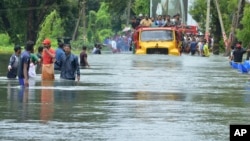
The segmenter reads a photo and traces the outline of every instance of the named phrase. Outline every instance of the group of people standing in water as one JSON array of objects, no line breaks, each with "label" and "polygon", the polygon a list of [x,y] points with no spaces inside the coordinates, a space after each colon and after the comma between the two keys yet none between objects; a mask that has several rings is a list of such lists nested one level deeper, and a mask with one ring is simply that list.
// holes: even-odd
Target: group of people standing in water
[{"label": "group of people standing in water", "polygon": [[29,86],[29,78],[36,76],[36,66],[41,72],[41,80],[51,81],[55,79],[55,71],[59,71],[61,79],[72,80],[80,81],[80,66],[85,67],[90,67],[87,59],[86,46],[82,46],[82,51],[79,56],[80,58],[80,62],[79,64],[78,56],[73,54],[71,51],[71,45],[68,43],[63,43],[62,41],[58,41],[58,47],[55,51],[51,46],[51,41],[47,37],[42,43],[43,45],[38,48],[38,53],[34,54],[34,41],[27,41],[25,47],[25,51],[21,52],[22,49],[21,46],[17,45],[14,48],[15,53],[11,57],[8,65],[8,69],[7,78],[14,79],[18,76],[19,84],[22,86]]}]

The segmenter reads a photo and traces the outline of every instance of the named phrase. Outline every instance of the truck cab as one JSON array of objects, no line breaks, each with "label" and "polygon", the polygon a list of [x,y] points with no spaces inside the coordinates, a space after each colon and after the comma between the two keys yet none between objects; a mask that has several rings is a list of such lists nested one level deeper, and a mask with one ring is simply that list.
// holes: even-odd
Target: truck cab
[{"label": "truck cab", "polygon": [[181,39],[179,34],[175,27],[138,27],[135,31],[133,37],[134,54],[164,54],[169,55],[180,56],[180,51]]}]

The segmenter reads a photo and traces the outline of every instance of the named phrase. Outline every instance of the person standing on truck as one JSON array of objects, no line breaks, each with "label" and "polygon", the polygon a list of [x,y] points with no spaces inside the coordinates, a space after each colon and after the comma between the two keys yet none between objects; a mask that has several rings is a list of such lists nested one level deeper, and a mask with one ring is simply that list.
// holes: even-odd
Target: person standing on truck
[{"label": "person standing on truck", "polygon": [[163,20],[161,15],[157,16],[157,19],[155,21],[155,25],[159,27],[160,27],[164,24],[164,20]]},{"label": "person standing on truck", "polygon": [[151,27],[152,26],[152,22],[150,18],[146,15],[144,19],[142,21],[141,19],[140,25],[143,26]]},{"label": "person standing on truck", "polygon": [[173,16],[174,24],[176,26],[182,25],[181,24],[180,15],[178,12],[177,14]]},{"label": "person standing on truck", "polygon": [[172,25],[172,21],[171,23],[170,15],[167,15],[164,20],[164,22],[162,26],[165,27],[173,26]]},{"label": "person standing on truck", "polygon": [[136,18],[138,17],[134,16],[131,20],[131,27],[135,30],[140,24],[140,20]]},{"label": "person standing on truck", "polygon": [[152,23],[151,27],[157,27],[156,23],[155,25],[155,21],[154,17],[149,18],[151,19]]}]

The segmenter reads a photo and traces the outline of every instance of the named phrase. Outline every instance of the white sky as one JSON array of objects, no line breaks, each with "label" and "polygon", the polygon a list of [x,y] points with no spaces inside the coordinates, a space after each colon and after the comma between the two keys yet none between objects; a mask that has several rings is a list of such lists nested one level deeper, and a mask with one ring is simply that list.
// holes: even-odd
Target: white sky
[{"label": "white sky", "polygon": [[[197,23],[188,12],[187,19],[187,25],[197,25]],[[188,11],[189,9],[189,8],[195,0],[188,0]]]}]

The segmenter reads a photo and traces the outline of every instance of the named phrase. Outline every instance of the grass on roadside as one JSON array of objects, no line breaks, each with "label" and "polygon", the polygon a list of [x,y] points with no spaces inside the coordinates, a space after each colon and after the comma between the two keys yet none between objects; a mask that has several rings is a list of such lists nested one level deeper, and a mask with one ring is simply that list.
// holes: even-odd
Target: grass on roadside
[{"label": "grass on roadside", "polygon": [[0,44],[0,54],[7,54],[14,53],[14,45],[2,46]]},{"label": "grass on roadside", "polygon": [[[8,35],[3,33],[0,33],[0,40],[1,38],[0,47],[0,54],[10,54],[14,53],[14,44],[10,43],[10,39]],[[82,51],[81,47],[84,45],[87,46],[87,52],[90,53],[91,53],[94,45],[94,43],[85,43],[84,41],[80,40],[72,42],[72,52],[77,55]],[[53,39],[55,40],[51,40],[52,42],[52,48],[56,50],[57,48],[57,40]],[[102,51],[111,51],[109,47],[107,46],[103,46]],[[37,51],[38,45],[35,45],[34,52],[37,53]],[[22,44],[22,51],[24,51],[24,47]]]},{"label": "grass on roadside", "polygon": [[13,48],[14,50],[14,45],[10,43],[10,39],[8,35],[3,33],[0,33],[0,40],[1,38],[0,47],[0,53],[12,53],[14,52]]}]

